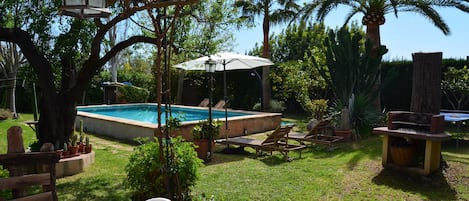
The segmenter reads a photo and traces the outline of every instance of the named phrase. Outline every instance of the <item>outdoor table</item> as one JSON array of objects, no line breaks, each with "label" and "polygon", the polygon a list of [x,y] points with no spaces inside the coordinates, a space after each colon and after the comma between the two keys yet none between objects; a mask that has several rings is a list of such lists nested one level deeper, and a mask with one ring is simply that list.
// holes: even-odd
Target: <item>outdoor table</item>
[{"label": "outdoor table", "polygon": [[[469,120],[469,114],[467,113],[462,113],[454,111],[448,111],[446,112],[442,112],[439,114],[443,115],[446,122],[456,123],[457,125],[457,132],[459,135],[460,131],[460,126],[461,122]],[[459,147],[459,140],[456,136],[456,147]]]},{"label": "outdoor table", "polygon": [[[433,172],[439,169],[440,165],[441,145],[441,141],[449,140],[450,136],[444,132],[435,134],[411,129],[401,128],[392,130],[387,127],[379,127],[373,129],[373,133],[376,134],[383,135],[382,154],[382,164],[384,168],[394,169],[406,171],[422,175],[428,175]],[[425,140],[425,150],[424,163],[423,167],[401,166],[392,163],[392,160],[390,154],[390,147],[392,137],[401,137],[408,138],[416,140]]]}]

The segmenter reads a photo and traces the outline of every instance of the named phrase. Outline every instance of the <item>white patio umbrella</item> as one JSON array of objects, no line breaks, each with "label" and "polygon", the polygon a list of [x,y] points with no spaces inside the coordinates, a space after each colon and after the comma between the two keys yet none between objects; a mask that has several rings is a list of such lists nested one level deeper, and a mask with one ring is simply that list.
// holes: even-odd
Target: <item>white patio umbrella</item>
[{"label": "white patio umbrella", "polygon": [[[226,72],[226,71],[237,70],[241,70],[252,69],[263,66],[270,66],[275,64],[268,59],[259,57],[238,54],[234,53],[226,52],[220,52],[215,54],[208,56],[201,57],[194,60],[189,61],[174,65],[174,67],[186,70],[205,70],[205,62],[210,58],[216,62],[216,66],[215,71],[224,71],[224,101],[227,102]],[[227,108],[225,107],[225,121],[226,129],[228,128],[227,119]]]},{"label": "white patio umbrella", "polygon": [[176,68],[187,70],[205,70],[205,63],[209,58],[209,57],[213,60],[217,62],[216,69],[214,70],[219,71],[239,70],[248,69],[253,69],[257,67],[274,65],[275,64],[268,59],[252,56],[238,54],[234,53],[225,52],[221,52],[208,56],[201,57],[194,60],[189,61],[175,65]]}]

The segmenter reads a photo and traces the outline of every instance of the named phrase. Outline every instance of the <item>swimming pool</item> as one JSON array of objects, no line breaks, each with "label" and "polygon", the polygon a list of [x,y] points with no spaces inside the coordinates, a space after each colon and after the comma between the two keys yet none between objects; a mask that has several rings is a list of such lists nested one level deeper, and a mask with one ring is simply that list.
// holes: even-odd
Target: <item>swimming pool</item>
[{"label": "swimming pool", "polygon": [[[157,127],[156,120],[156,108],[157,104],[151,103],[142,103],[138,104],[127,104],[109,105],[87,106],[81,106],[77,107],[77,116],[75,122],[77,128],[82,120],[84,124],[84,131],[107,136],[119,139],[132,140],[136,137],[153,137]],[[220,138],[240,136],[246,133],[254,133],[263,132],[274,129],[281,124],[281,113],[265,113],[249,111],[234,110],[228,109],[228,129],[225,128],[225,123],[220,130]],[[173,117],[179,116],[182,121],[182,128],[171,135],[180,135],[188,140],[192,140],[191,130],[200,120],[204,120],[208,118],[208,108],[195,107],[178,105],[171,106]],[[212,109],[212,114],[213,118],[225,122],[225,111],[221,109]],[[164,113],[161,118],[164,122]]]},{"label": "swimming pool", "polygon": [[[157,105],[151,104],[140,104],[136,105],[121,105],[109,107],[110,106],[84,107],[78,108],[78,111],[104,115],[112,117],[121,118],[156,124],[157,122]],[[208,119],[209,114],[207,109],[172,106],[171,109],[171,113],[173,117],[178,118],[182,121],[197,121],[204,120]],[[213,110],[212,115],[213,119],[220,119],[225,118],[225,111]],[[247,113],[231,111],[227,113],[229,117],[235,117],[239,116],[252,115],[251,113]],[[162,108],[162,124],[165,124],[165,112],[166,112],[165,108]]]}]

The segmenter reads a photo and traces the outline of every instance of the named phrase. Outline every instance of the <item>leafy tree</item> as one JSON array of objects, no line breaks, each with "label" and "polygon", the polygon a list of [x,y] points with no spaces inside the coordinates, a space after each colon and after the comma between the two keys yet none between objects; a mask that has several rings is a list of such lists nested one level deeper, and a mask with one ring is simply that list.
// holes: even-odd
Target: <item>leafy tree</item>
[{"label": "leafy tree", "polygon": [[17,118],[18,116],[16,108],[16,93],[17,77],[18,69],[26,64],[26,60],[19,50],[16,44],[10,43],[0,43],[0,80],[6,80],[2,83],[8,83],[3,86],[7,86],[9,93],[9,107],[13,114],[13,118]]},{"label": "leafy tree", "polygon": [[[307,24],[302,23],[298,25],[293,24],[276,36],[272,37],[272,54],[274,61],[279,64],[272,69],[271,77],[273,84],[273,90],[279,98],[285,100],[292,99],[299,103],[307,111],[311,111],[312,100],[319,99],[326,99],[330,97],[330,87],[320,74],[318,66],[322,69],[328,69],[325,53],[326,49],[324,42],[327,37],[327,29],[323,23]],[[352,34],[364,33],[355,23],[349,29]]]},{"label": "leafy tree", "polygon": [[[56,12],[61,1],[9,1],[0,2],[0,41],[6,41],[16,43],[30,63],[37,75],[42,94],[40,103],[39,136],[39,143],[50,142],[59,145],[66,141],[72,132],[76,113],[75,105],[83,93],[84,89],[88,86],[94,74],[108,61],[120,51],[136,43],[144,43],[157,44],[159,41],[153,37],[142,35],[133,35],[119,42],[106,52],[101,47],[105,40],[105,34],[114,26],[139,12],[146,12],[166,4],[158,3],[138,3],[126,4],[116,3],[115,15],[108,22],[98,19],[91,20],[73,19],[66,17],[58,17]],[[56,36],[51,32],[52,25],[57,22],[60,26],[60,35]]]},{"label": "leafy tree", "polygon": [[[250,22],[254,22],[255,18],[259,16],[263,17],[263,46],[262,57],[266,58],[270,58],[269,45],[269,34],[270,26],[273,25],[283,23],[289,21],[294,17],[296,12],[298,11],[299,7],[294,0],[280,0],[276,1],[268,0],[260,0],[250,1],[242,0],[236,2],[236,6],[241,7],[242,11],[243,17],[247,17]],[[271,87],[269,77],[269,66],[265,66],[267,67],[263,67],[262,77],[263,81],[263,104],[266,110],[269,110],[270,103],[271,97]]]},{"label": "leafy tree", "polygon": [[444,95],[448,102],[454,110],[460,110],[469,103],[469,70],[466,65],[462,68],[458,69],[453,67],[449,67],[447,71],[444,75],[442,82],[442,91]]},{"label": "leafy tree", "polygon": [[324,45],[323,40],[327,37],[325,24],[321,23],[307,24],[303,22],[299,24],[293,24],[284,29],[280,34],[273,36],[271,41],[272,47],[272,60],[275,62],[284,62],[291,61],[304,60],[305,55],[306,53],[310,54],[310,52],[323,52]]}]

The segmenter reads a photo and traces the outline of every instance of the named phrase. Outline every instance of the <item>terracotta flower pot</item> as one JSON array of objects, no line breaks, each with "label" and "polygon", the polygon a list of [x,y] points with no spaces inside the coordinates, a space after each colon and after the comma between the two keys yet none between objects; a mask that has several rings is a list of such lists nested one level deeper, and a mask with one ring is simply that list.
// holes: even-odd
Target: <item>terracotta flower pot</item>
[{"label": "terracotta flower pot", "polygon": [[78,152],[78,146],[71,146],[67,149],[69,149],[70,155],[76,155]]},{"label": "terracotta flower pot", "polygon": [[78,146],[78,153],[85,153],[85,145],[83,143],[79,143]]},{"label": "terracotta flower pot", "polygon": [[90,153],[92,150],[92,144],[87,145],[89,146],[85,146],[84,151],[85,149],[85,153]]},{"label": "terracotta flower pot", "polygon": [[[205,161],[208,161],[209,159],[209,157],[208,152],[210,151],[209,148],[209,140],[207,139],[201,139],[199,140],[194,140],[193,143],[198,146],[195,149],[199,158]],[[215,145],[215,144],[212,140],[212,147],[211,145],[212,151]]]}]

